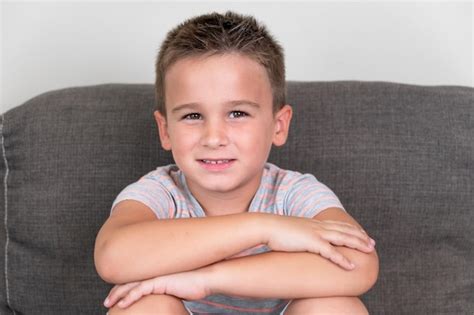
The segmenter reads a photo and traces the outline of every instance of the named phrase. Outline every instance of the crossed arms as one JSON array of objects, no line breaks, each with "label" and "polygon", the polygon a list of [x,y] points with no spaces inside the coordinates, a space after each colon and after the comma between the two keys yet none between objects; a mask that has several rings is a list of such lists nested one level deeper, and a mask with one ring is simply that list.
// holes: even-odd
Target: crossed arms
[{"label": "crossed arms", "polygon": [[[375,284],[378,274],[378,259],[375,249],[367,249],[365,237],[353,228],[342,233],[335,231],[347,228],[341,225],[335,225],[326,220],[345,222],[360,228],[357,222],[340,208],[329,208],[316,215],[313,220],[260,213],[244,213],[224,216],[188,219],[158,220],[146,206],[138,202],[126,200],[118,204],[113,214],[104,225],[97,236],[94,256],[97,270],[104,281],[115,284],[123,284],[162,276],[195,271],[205,275],[207,293],[212,293],[263,298],[271,297],[286,298],[341,296],[358,296],[369,290]],[[260,244],[266,244],[275,251],[256,255],[224,260],[244,250]],[[357,266],[351,270],[342,267],[347,265],[344,256]]]}]

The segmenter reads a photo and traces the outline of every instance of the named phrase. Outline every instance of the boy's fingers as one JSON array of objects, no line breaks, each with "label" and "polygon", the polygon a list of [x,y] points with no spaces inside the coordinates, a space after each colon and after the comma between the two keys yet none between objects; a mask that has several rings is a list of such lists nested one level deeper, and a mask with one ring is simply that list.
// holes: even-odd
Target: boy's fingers
[{"label": "boy's fingers", "polygon": [[119,308],[123,308],[127,307],[132,304],[143,296],[143,293],[139,290],[136,289],[138,288],[134,288],[118,303]]},{"label": "boy's fingers", "polygon": [[[353,248],[367,250],[367,249],[372,250],[373,246],[375,245],[375,241],[367,235],[367,233],[361,229],[350,224],[345,224],[347,223],[340,224],[340,222],[332,221],[324,221],[330,224],[324,228],[326,229],[324,234],[326,235],[325,239],[336,245],[347,246]],[[336,222],[333,224],[330,222]],[[333,234],[338,233],[340,234]]]},{"label": "boy's fingers", "polygon": [[330,260],[334,263],[338,265],[339,265],[345,269],[351,270],[356,266],[343,255],[332,246],[328,243],[326,243],[326,245],[321,246],[321,250],[320,252],[321,256],[322,256]]},{"label": "boy's fingers", "polygon": [[340,246],[344,246],[352,248],[366,252],[371,252],[374,248],[374,244],[370,242],[370,237],[369,241],[360,238],[356,236],[342,232],[334,230],[329,230],[324,232],[321,236],[324,240],[332,244]]},{"label": "boy's fingers", "polygon": [[328,223],[325,228],[327,228],[345,232],[349,233],[362,238],[367,238],[369,237],[366,231],[356,226],[346,222],[325,220],[324,223]]},{"label": "boy's fingers", "polygon": [[131,282],[133,283],[129,283],[122,285],[117,285],[112,289],[107,297],[104,302],[104,306],[108,307],[108,308],[112,307],[115,303],[134,287],[137,286],[138,282]]},{"label": "boy's fingers", "polygon": [[118,306],[121,307],[127,307],[132,304],[136,301],[140,299],[142,296],[152,294],[153,292],[153,282],[149,281],[143,281],[128,292],[119,303]]}]

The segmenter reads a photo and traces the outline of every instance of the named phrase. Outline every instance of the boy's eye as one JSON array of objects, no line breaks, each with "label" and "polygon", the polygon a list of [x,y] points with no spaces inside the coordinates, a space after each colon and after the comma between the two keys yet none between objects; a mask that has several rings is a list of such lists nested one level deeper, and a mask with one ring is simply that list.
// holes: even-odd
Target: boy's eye
[{"label": "boy's eye", "polygon": [[182,117],[182,119],[193,120],[200,119],[201,115],[198,113],[192,113],[188,114]]},{"label": "boy's eye", "polygon": [[238,118],[248,116],[248,114],[244,112],[240,111],[232,111],[230,114],[232,119],[233,118]]}]

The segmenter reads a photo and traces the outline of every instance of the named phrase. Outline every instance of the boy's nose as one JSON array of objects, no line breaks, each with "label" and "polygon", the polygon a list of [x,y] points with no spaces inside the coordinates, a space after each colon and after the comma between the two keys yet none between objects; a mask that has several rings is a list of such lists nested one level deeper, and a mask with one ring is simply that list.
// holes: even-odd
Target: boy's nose
[{"label": "boy's nose", "polygon": [[201,138],[201,145],[211,148],[216,148],[220,146],[228,145],[228,139],[226,130],[224,124],[218,122],[210,123],[208,122],[205,126],[204,132]]}]

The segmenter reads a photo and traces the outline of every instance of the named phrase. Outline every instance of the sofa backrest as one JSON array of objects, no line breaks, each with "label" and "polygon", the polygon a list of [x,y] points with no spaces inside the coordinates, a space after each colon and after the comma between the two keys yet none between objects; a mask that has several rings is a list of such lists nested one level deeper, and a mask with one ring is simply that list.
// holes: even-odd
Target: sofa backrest
[{"label": "sofa backrest", "polygon": [[[283,148],[273,148],[269,161],[283,168],[312,173],[336,193],[347,210],[377,242],[380,270],[378,282],[362,299],[372,314],[465,314],[474,312],[474,234],[473,169],[474,137],[474,88],[447,86],[429,87],[383,82],[340,81],[336,82],[288,82],[288,103],[293,105],[294,113],[288,142]],[[153,85],[106,84],[94,86],[76,87],[44,93],[3,114],[0,121],[2,160],[0,164],[0,216],[4,222],[0,227],[0,314],[104,314],[106,310],[102,303],[112,286],[99,278],[94,266],[93,254],[96,235],[108,216],[113,200],[123,188],[158,166],[172,163],[171,154],[161,149],[153,113],[155,106]]]}]

